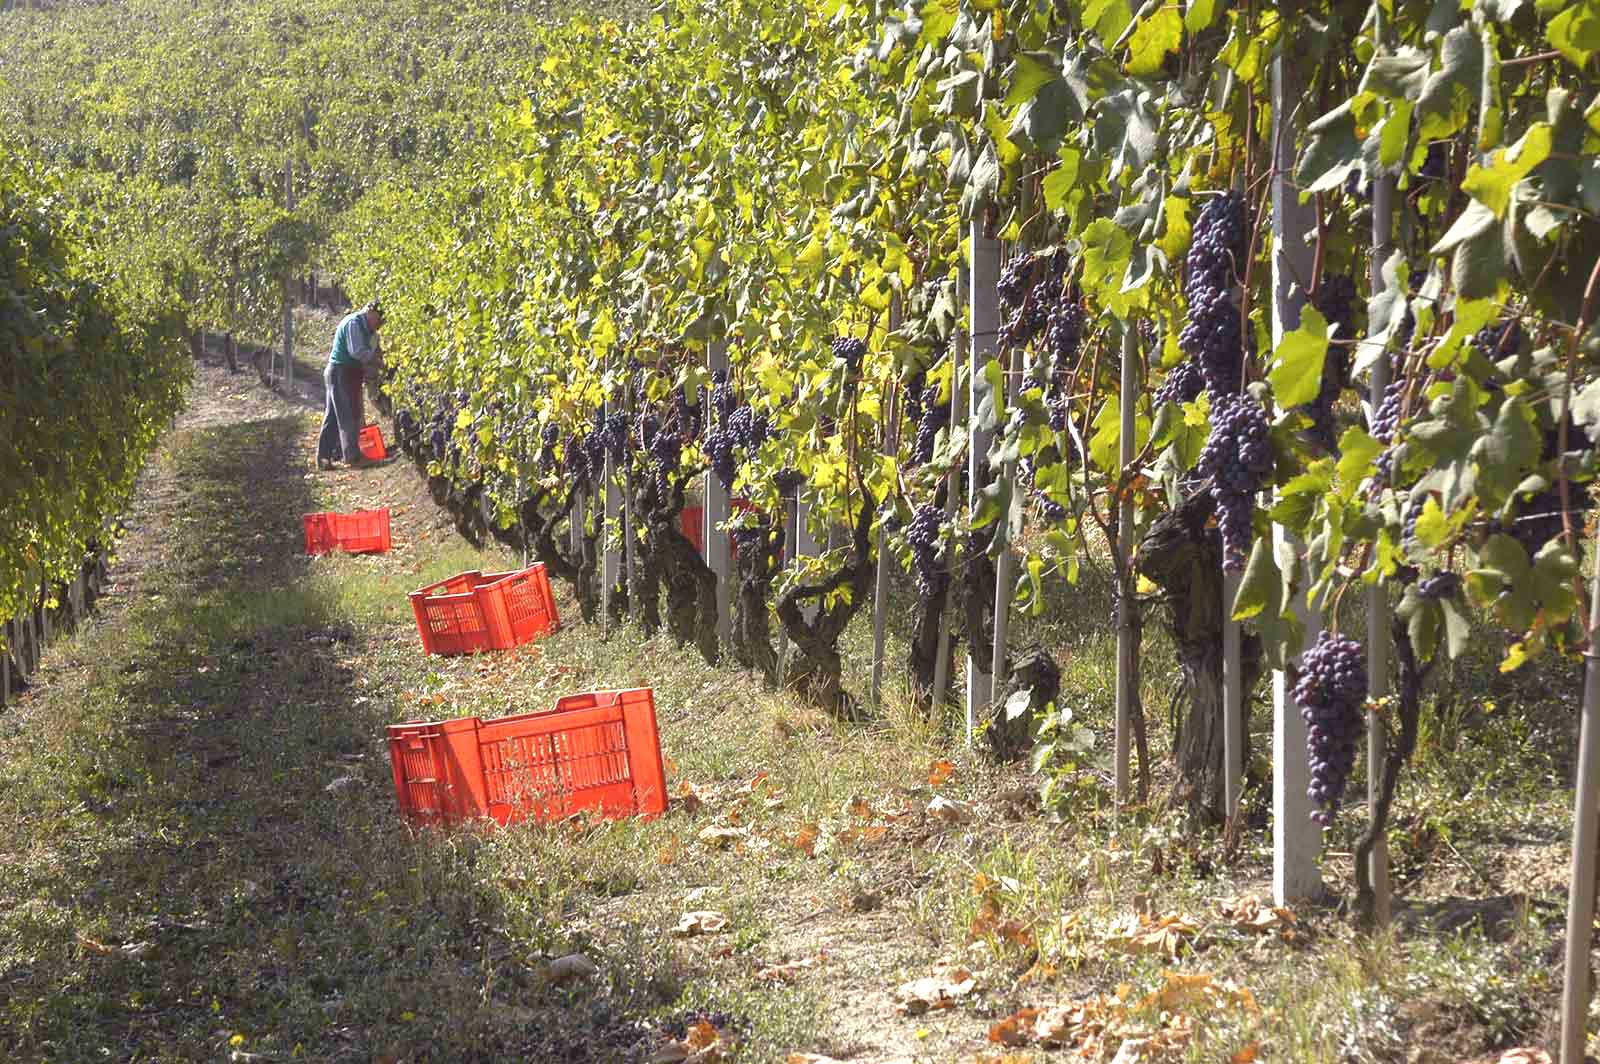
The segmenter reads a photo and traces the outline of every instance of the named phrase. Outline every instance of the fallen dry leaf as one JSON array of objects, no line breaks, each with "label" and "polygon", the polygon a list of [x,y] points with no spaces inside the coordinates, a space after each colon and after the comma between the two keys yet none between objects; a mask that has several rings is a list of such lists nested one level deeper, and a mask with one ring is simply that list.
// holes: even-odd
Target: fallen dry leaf
[{"label": "fallen dry leaf", "polygon": [[1552,1064],[1552,1057],[1547,1051],[1536,1047],[1518,1047],[1505,1050],[1499,1058],[1483,1058],[1486,1063],[1492,1060],[1493,1064]]},{"label": "fallen dry leaf", "polygon": [[818,963],[816,958],[810,957],[777,965],[771,965],[761,968],[756,972],[755,977],[758,981],[788,984],[794,982],[801,972],[814,968]]},{"label": "fallen dry leaf", "polygon": [[676,797],[678,802],[685,811],[692,815],[697,813],[705,805],[698,790],[685,780],[679,786]]},{"label": "fallen dry leaf", "polygon": [[701,1022],[690,1026],[682,1040],[669,1041],[658,1049],[649,1059],[650,1064],[713,1064],[730,1059],[736,1047],[735,1041],[710,1023]]},{"label": "fallen dry leaf", "polygon": [[1041,1010],[1034,1008],[1024,1008],[992,1025],[988,1036],[990,1041],[1012,1047],[1026,1046],[1031,1039],[1033,1025]]},{"label": "fallen dry leaf", "polygon": [[1168,957],[1175,957],[1179,950],[1199,932],[1199,925],[1192,915],[1175,911],[1157,915],[1131,914],[1116,921],[1102,937],[1104,944],[1132,953],[1153,953]]},{"label": "fallen dry leaf", "polygon": [[1253,1064],[1257,1061],[1259,1054],[1259,1043],[1251,1042],[1229,1057],[1229,1064]]},{"label": "fallen dry leaf", "polygon": [[725,848],[737,841],[743,839],[749,834],[746,828],[710,825],[700,831],[696,836],[699,841],[712,848]]},{"label": "fallen dry leaf", "polygon": [[818,826],[813,823],[804,825],[790,841],[793,846],[809,857],[815,855],[819,832]]},{"label": "fallen dry leaf", "polygon": [[927,807],[926,812],[928,816],[950,824],[963,823],[973,820],[975,809],[972,803],[948,798],[942,795],[934,797]]},{"label": "fallen dry leaf", "polygon": [[728,926],[729,918],[724,914],[715,910],[695,910],[683,914],[673,931],[675,935],[686,936],[719,932]]},{"label": "fallen dry leaf", "polygon": [[937,760],[930,765],[928,776],[928,783],[933,786],[940,786],[952,778],[955,773],[955,765],[949,760]]},{"label": "fallen dry leaf", "polygon": [[811,1053],[791,1052],[786,1059],[786,1064],[845,1064],[836,1058]]},{"label": "fallen dry leaf", "polygon": [[841,831],[834,837],[842,845],[873,845],[883,842],[888,836],[888,827],[881,825],[869,825],[858,828],[848,828]]},{"label": "fallen dry leaf", "polygon": [[907,982],[896,988],[897,1011],[905,1015],[915,1016],[930,1011],[952,1008],[958,1000],[971,994],[976,987],[976,979],[967,969],[958,967],[945,973]]},{"label": "fallen dry leaf", "polygon": [[1218,903],[1217,912],[1236,929],[1247,933],[1276,934],[1287,939],[1292,937],[1297,918],[1289,908],[1273,906],[1255,896],[1239,899],[1229,899]]}]

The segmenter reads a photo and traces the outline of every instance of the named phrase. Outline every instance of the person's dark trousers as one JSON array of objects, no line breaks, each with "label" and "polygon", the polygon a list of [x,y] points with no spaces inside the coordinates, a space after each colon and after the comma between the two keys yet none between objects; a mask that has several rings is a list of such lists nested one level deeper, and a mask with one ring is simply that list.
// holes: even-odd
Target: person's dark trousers
[{"label": "person's dark trousers", "polygon": [[324,419],[319,437],[317,455],[319,461],[335,460],[341,457],[347,462],[356,460],[360,455],[358,438],[361,427],[352,398],[352,378],[358,388],[362,368],[329,363],[324,372],[326,401]]}]

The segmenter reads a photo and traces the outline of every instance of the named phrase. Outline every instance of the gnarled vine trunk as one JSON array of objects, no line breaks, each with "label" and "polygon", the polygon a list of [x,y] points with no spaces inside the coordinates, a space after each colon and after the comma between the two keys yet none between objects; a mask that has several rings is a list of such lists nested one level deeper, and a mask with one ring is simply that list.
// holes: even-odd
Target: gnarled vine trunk
[{"label": "gnarled vine trunk", "polygon": [[[913,705],[926,714],[936,702],[934,687],[937,674],[940,625],[950,600],[952,580],[946,579],[938,591],[928,596],[918,592],[917,603],[907,654],[907,665],[912,681]],[[954,661],[960,633],[953,625],[946,649],[946,677],[955,676]],[[932,503],[937,506],[944,507],[948,488],[942,481]],[[941,556],[941,565],[948,568],[951,552],[947,549]]]},{"label": "gnarled vine trunk", "polygon": [[670,485],[662,485],[654,478],[646,478],[646,487],[640,494],[638,513],[644,521],[645,534],[641,553],[639,593],[648,631],[659,625],[657,588],[666,588],[666,624],[679,647],[693,643],[708,664],[716,664],[720,658],[717,624],[716,576],[681,530],[678,524],[685,501],[685,487],[682,477]]},{"label": "gnarled vine trunk", "polygon": [[733,632],[734,651],[741,664],[759,670],[768,685],[777,684],[777,655],[771,639],[768,604],[771,585],[781,565],[783,538],[781,529],[775,530],[770,521],[764,518],[759,522],[760,536],[747,538],[737,558],[738,596]]},{"label": "gnarled vine trunk", "polygon": [[[823,583],[811,585],[794,585],[779,599],[777,610],[780,621],[801,655],[788,675],[788,681],[801,695],[822,708],[846,718],[854,717],[854,704],[842,685],[842,659],[836,643],[851,619],[864,604],[870,602],[875,573],[870,543],[870,528],[877,504],[863,483],[858,482],[864,502],[854,530],[849,561]],[[802,605],[812,600],[818,603],[814,619],[807,621]],[[836,597],[832,605],[826,605],[827,597],[844,588],[848,594]]]},{"label": "gnarled vine trunk", "polygon": [[[1208,526],[1215,504],[1209,492],[1200,490],[1154,522],[1138,546],[1137,569],[1163,590],[1168,626],[1174,640],[1182,676],[1182,698],[1174,698],[1175,714],[1181,714],[1181,723],[1175,727],[1175,750],[1179,773],[1172,795],[1173,802],[1186,805],[1193,814],[1216,823],[1226,819],[1225,738],[1223,710],[1222,554],[1219,533]],[[1248,711],[1252,692],[1261,675],[1261,641],[1252,635],[1241,641],[1243,738],[1247,748],[1243,760],[1248,765]]]}]

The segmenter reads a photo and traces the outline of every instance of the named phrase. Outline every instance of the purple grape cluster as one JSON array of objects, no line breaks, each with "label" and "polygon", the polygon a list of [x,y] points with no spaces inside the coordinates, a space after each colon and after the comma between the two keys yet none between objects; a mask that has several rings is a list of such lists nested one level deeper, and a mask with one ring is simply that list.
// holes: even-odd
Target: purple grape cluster
[{"label": "purple grape cluster", "polygon": [[1070,362],[1080,346],[1087,322],[1079,291],[1067,281],[1071,259],[1063,249],[1014,258],[1004,269],[998,287],[1004,317],[1001,328],[1001,343],[1007,348],[1023,347],[1039,338],[1041,353],[1053,356],[1059,369]]},{"label": "purple grape cluster", "polygon": [[1444,571],[1421,580],[1417,587],[1418,596],[1426,601],[1438,601],[1456,597],[1462,586],[1461,577],[1456,572]]},{"label": "purple grape cluster", "polygon": [[738,404],[736,393],[727,371],[719,369],[712,372],[711,403],[719,421],[726,421]]},{"label": "purple grape cluster", "polygon": [[661,495],[667,496],[671,474],[679,469],[681,464],[683,443],[682,437],[676,432],[665,430],[655,432],[643,441],[653,465]]},{"label": "purple grape cluster", "polygon": [[948,404],[941,403],[938,385],[927,385],[921,392],[919,403],[921,414],[916,420],[917,430],[912,449],[912,459],[917,464],[927,463],[933,458],[938,433],[950,424],[950,412]]},{"label": "purple grape cluster", "polygon": [[1017,308],[1021,306],[1027,294],[1035,285],[1042,268],[1042,262],[1037,256],[1019,256],[1010,260],[1003,268],[997,284],[997,292],[1002,302],[1011,308]]},{"label": "purple grape cluster", "polygon": [[1210,411],[1211,429],[1197,465],[1199,475],[1210,479],[1212,494],[1216,502],[1224,555],[1224,568],[1231,572],[1241,571],[1245,566],[1253,534],[1252,520],[1255,498],[1274,463],[1267,419],[1261,405],[1248,395],[1222,395],[1214,398]]},{"label": "purple grape cluster", "polygon": [[1376,440],[1388,445],[1376,460],[1376,474],[1373,486],[1374,491],[1391,481],[1396,440],[1402,418],[1406,387],[1406,382],[1402,373],[1403,365],[1397,358],[1392,367],[1392,375],[1369,425],[1369,434]]},{"label": "purple grape cluster", "polygon": [[566,479],[573,484],[587,483],[593,480],[593,467],[590,460],[586,437],[579,433],[575,433],[568,437],[564,450],[564,474]]},{"label": "purple grape cluster", "polygon": [[1307,727],[1307,752],[1311,778],[1308,796],[1318,807],[1310,818],[1323,827],[1329,826],[1336,814],[1355,761],[1358,743],[1364,724],[1363,710],[1367,691],[1367,676],[1364,651],[1360,643],[1323,630],[1301,659],[1300,671],[1293,693]]},{"label": "purple grape cluster", "polygon": [[1475,333],[1470,343],[1481,353],[1492,360],[1496,360],[1516,354],[1523,347],[1524,335],[1520,319],[1512,318],[1504,322],[1499,322],[1483,327]]},{"label": "purple grape cluster", "polygon": [[1306,409],[1313,423],[1312,437],[1329,452],[1338,449],[1334,417],[1334,407],[1340,394],[1349,383],[1350,351],[1349,343],[1354,339],[1354,307],[1357,291],[1354,281],[1347,273],[1322,277],[1314,302],[1315,307],[1329,323],[1333,338],[1327,349],[1319,392]]},{"label": "purple grape cluster", "polygon": [[703,404],[689,404],[682,388],[674,388],[674,414],[681,438],[688,440],[698,439],[703,428],[704,412]]},{"label": "purple grape cluster", "polygon": [[1412,499],[1409,503],[1403,517],[1401,539],[1403,543],[1415,540],[1417,536],[1417,526],[1425,507],[1428,496],[1423,494]]},{"label": "purple grape cluster", "polygon": [[727,428],[733,438],[736,445],[744,447],[747,451],[754,452],[770,437],[770,426],[766,415],[756,413],[750,406],[743,406],[733,411],[727,422]]},{"label": "purple grape cluster", "polygon": [[1166,374],[1156,391],[1154,398],[1157,405],[1168,402],[1181,404],[1193,401],[1204,390],[1205,382],[1200,368],[1194,361],[1186,359],[1171,368]]},{"label": "purple grape cluster", "polygon": [[1076,356],[1084,334],[1087,320],[1080,295],[1074,287],[1056,301],[1046,322],[1044,333],[1045,350],[1055,357],[1058,368],[1062,368]]},{"label": "purple grape cluster", "polygon": [[1039,492],[1038,496],[1040,513],[1047,523],[1056,523],[1064,519],[1068,513],[1067,507],[1044,494]]},{"label": "purple grape cluster", "polygon": [[1449,141],[1433,141],[1428,146],[1424,161],[1419,172],[1419,177],[1425,180],[1445,180],[1448,176],[1449,150]]},{"label": "purple grape cluster", "polygon": [[736,472],[736,463],[734,453],[736,442],[734,435],[724,424],[718,424],[709,429],[705,434],[703,445],[713,471],[725,490],[732,490]]},{"label": "purple grape cluster", "polygon": [[913,556],[913,575],[917,589],[924,598],[931,598],[943,591],[948,582],[948,574],[943,571],[939,563],[941,532],[945,519],[943,509],[929,502],[916,510],[905,531],[906,539]]},{"label": "purple grape cluster", "polygon": [[777,471],[774,475],[774,485],[782,497],[792,497],[803,483],[805,479],[797,469],[787,467]]},{"label": "purple grape cluster", "polygon": [[773,527],[763,523],[736,527],[730,533],[736,553],[745,554],[763,549],[768,542],[773,542],[774,551],[781,552],[783,547],[784,533],[782,526]]},{"label": "purple grape cluster", "polygon": [[857,373],[868,349],[865,341],[855,337],[844,336],[834,338],[830,345],[832,356],[845,362],[847,374]]},{"label": "purple grape cluster", "polygon": [[1244,264],[1245,248],[1244,200],[1240,194],[1230,191],[1208,199],[1196,219],[1187,258],[1184,291],[1189,307],[1188,320],[1179,336],[1179,347],[1198,363],[1208,392],[1213,396],[1236,394],[1242,386],[1242,363],[1252,339],[1242,332],[1239,311],[1233,300],[1235,277]]},{"label": "purple grape cluster", "polygon": [[622,462],[630,449],[630,441],[628,427],[628,419],[626,413],[620,409],[612,409],[605,416],[603,435],[604,444],[614,461]]}]

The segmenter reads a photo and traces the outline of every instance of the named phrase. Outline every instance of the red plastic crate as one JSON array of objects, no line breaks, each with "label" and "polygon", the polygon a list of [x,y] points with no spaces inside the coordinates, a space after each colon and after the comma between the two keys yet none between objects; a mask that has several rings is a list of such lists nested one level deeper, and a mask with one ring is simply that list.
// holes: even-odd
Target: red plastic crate
[{"label": "red plastic crate", "polygon": [[557,630],[561,623],[543,562],[519,571],[489,574],[469,571],[409,593],[425,654],[452,655],[511,648]]},{"label": "red plastic crate", "polygon": [[[683,535],[689,539],[699,554],[704,555],[704,510],[702,505],[684,506],[680,515],[680,524]],[[742,497],[734,497],[730,502],[730,512],[734,514],[745,512],[760,513],[759,508],[751,501]],[[737,549],[730,539],[730,557],[737,557]]]},{"label": "red plastic crate", "polygon": [[697,553],[704,554],[704,537],[703,533],[704,517],[703,507],[698,505],[683,507],[680,516],[681,533],[691,542]]},{"label": "red plastic crate", "polygon": [[386,458],[386,450],[380,427],[376,424],[369,424],[361,429],[358,436],[359,449],[363,456],[372,461],[380,461]]},{"label": "red plastic crate", "polygon": [[392,725],[387,730],[397,800],[402,813],[418,821],[447,823],[488,816],[501,825],[525,819],[555,820],[585,809],[598,809],[604,817],[657,816],[666,811],[668,795],[651,688],[585,693],[560,699],[552,712],[522,714],[486,721],[476,717]]},{"label": "red plastic crate", "polygon": [[308,555],[319,555],[338,549],[351,553],[386,552],[391,546],[390,511],[386,508],[344,514],[332,512],[311,513],[303,516],[305,550]]}]

